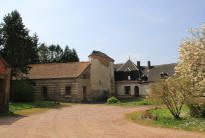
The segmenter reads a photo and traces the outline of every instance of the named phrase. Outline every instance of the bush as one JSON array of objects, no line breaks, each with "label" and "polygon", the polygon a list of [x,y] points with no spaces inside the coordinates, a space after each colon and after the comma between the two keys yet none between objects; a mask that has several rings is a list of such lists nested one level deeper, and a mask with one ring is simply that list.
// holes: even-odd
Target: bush
[{"label": "bush", "polygon": [[32,83],[27,80],[20,80],[16,81],[12,81],[11,92],[11,100],[14,102],[30,102],[34,101],[34,90],[31,85],[31,84]]},{"label": "bush", "polygon": [[202,98],[194,98],[196,99],[189,100],[187,103],[187,105],[190,111],[190,115],[193,117],[201,117],[205,118],[205,102],[203,97],[203,100],[200,99]]},{"label": "bush", "polygon": [[116,97],[112,96],[114,97],[111,97],[107,99],[107,103],[110,104],[119,103],[119,101]]}]

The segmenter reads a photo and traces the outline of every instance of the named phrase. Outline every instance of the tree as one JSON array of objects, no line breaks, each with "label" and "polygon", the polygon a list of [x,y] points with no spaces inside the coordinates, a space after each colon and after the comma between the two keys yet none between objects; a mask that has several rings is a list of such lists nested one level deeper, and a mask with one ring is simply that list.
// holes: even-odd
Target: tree
[{"label": "tree", "polygon": [[203,94],[201,93],[204,93],[205,85],[205,25],[202,26],[204,27],[194,29],[189,31],[191,34],[191,36],[186,38],[180,45],[179,52],[179,56],[180,62],[177,64],[176,69],[176,75],[183,78],[186,77],[193,82],[193,85],[190,87],[193,89],[193,93],[195,96],[199,96]]},{"label": "tree", "polygon": [[39,59],[40,63],[60,63],[61,61],[61,59],[63,55],[63,50],[61,49],[60,45],[55,45],[53,44],[49,46],[45,46],[47,45],[44,42],[43,45],[42,43],[38,49],[38,51]]},{"label": "tree", "polygon": [[151,86],[151,92],[149,96],[152,101],[156,101],[166,105],[169,110],[175,119],[179,119],[182,107],[185,103],[192,95],[192,91],[194,90],[189,88],[192,86],[192,82],[189,79],[185,78],[179,78],[174,76],[167,79],[163,79],[156,83]]},{"label": "tree", "polygon": [[63,51],[60,46],[61,45],[56,45],[54,51],[53,55],[54,53],[54,58],[53,62],[59,62],[57,63],[61,62],[61,59],[63,55]]},{"label": "tree", "polygon": [[27,73],[29,69],[29,64],[31,64],[36,63],[38,59],[37,54],[38,38],[36,34],[33,37],[29,36],[29,31],[25,26],[23,23],[22,18],[16,9],[3,18],[4,23],[1,23],[0,28],[0,41],[1,53],[7,62],[11,65],[12,69],[11,75],[17,77],[22,73]]},{"label": "tree", "polygon": [[41,64],[44,63],[49,63],[49,50],[45,43],[42,43],[38,48],[39,64],[40,62]]},{"label": "tree", "polygon": [[76,51],[74,50],[76,49],[72,49],[72,50],[68,48],[70,47],[66,46],[64,50],[63,55],[61,61],[62,62],[64,63],[69,62],[79,62],[79,59]]}]

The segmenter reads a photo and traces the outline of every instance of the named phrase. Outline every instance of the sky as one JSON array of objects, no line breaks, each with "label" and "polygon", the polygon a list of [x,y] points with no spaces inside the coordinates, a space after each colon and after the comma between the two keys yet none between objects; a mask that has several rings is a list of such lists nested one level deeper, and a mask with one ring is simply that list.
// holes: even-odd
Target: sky
[{"label": "sky", "polygon": [[186,31],[192,28],[201,27],[205,22],[205,16],[204,11],[205,0],[0,0],[0,22],[3,22],[3,17],[7,14],[16,9],[21,14],[25,26],[31,31],[31,35],[36,32],[41,43],[52,44],[60,44],[63,48],[67,45],[71,48],[75,48],[81,61],[88,61],[88,55],[94,50],[102,51],[115,60],[115,63],[121,63],[125,62],[130,58],[133,62],[140,61],[142,65],[146,65],[147,61],[150,60],[152,65],[166,64],[173,63],[178,61],[178,45],[190,34]]}]

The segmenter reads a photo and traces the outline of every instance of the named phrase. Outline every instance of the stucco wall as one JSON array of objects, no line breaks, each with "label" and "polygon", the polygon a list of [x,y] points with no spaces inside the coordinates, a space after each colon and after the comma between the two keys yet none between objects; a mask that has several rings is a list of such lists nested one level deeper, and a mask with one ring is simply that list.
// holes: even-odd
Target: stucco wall
[{"label": "stucco wall", "polygon": [[90,78],[91,90],[93,94],[93,96],[98,96],[102,95],[104,91],[110,92],[108,93],[111,94],[115,92],[114,72],[114,65],[113,61],[108,58],[104,57],[96,56],[90,56],[91,67],[90,74]]},{"label": "stucco wall", "polygon": [[140,84],[140,92],[142,96],[146,96],[149,95],[150,91],[150,86],[153,84],[151,83],[142,83],[144,84]]},{"label": "stucco wall", "polygon": [[149,83],[143,84],[141,84],[136,81],[117,81],[116,84],[116,90],[117,96],[121,96],[126,95],[125,92],[125,86],[130,86],[130,95],[133,96],[135,95],[135,86],[138,86],[139,88],[139,95],[142,96],[147,96],[148,94],[149,89],[150,85]]}]

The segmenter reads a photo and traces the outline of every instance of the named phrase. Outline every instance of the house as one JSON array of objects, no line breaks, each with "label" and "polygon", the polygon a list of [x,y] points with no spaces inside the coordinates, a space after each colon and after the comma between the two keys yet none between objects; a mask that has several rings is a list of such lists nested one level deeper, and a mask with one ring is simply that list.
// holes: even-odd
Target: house
[{"label": "house", "polygon": [[120,98],[139,97],[139,96],[144,97],[148,95],[149,93],[149,89],[152,84],[157,81],[164,77],[168,77],[173,75],[175,71],[174,70],[176,64],[168,64],[152,66],[150,61],[147,62],[147,66],[142,66],[140,65],[140,61],[137,61],[137,64],[136,64],[130,60],[129,59],[126,63],[122,64],[115,64],[115,76],[116,94],[118,98]]},{"label": "house", "polygon": [[114,60],[104,53],[98,51],[94,51],[88,56],[90,61],[86,62],[80,62],[58,63],[42,64],[38,64],[28,65],[32,68],[27,76],[33,82],[33,86],[35,90],[36,100],[51,99],[49,100],[64,101],[78,102],[87,101],[97,101],[105,99],[110,96],[114,95],[120,98],[127,97],[132,97],[147,96],[149,93],[149,88],[152,84],[154,82],[158,80],[163,76],[170,76],[174,74],[174,70],[175,64],[160,65],[156,66],[151,66],[151,62],[149,60],[146,66],[141,66],[139,60],[136,64],[130,60],[123,64],[114,64]]},{"label": "house", "polygon": [[8,112],[9,110],[9,99],[10,83],[10,79],[11,69],[10,67],[5,61],[0,54],[0,112]]},{"label": "house", "polygon": [[36,99],[37,100],[47,99],[59,101],[69,101],[73,102],[90,101],[96,101],[103,97],[106,98],[114,93],[115,93],[114,70],[114,60],[105,54],[101,52],[97,51],[93,51],[89,56],[89,62],[80,62],[58,63],[42,64],[38,64],[28,65],[32,68],[27,76],[33,82],[35,91]]}]

